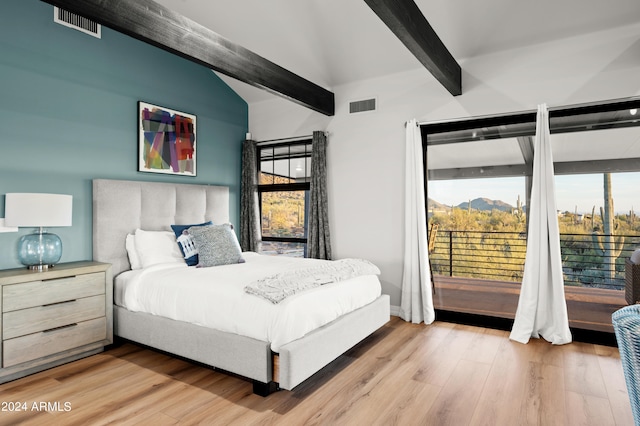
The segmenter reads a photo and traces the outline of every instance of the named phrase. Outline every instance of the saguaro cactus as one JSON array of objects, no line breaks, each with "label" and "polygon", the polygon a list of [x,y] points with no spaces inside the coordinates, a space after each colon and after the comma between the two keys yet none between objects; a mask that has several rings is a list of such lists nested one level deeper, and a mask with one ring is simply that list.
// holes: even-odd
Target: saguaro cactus
[{"label": "saguaro cactus", "polygon": [[517,200],[517,204],[516,209],[514,213],[519,223],[522,222],[525,217],[521,202],[520,195],[518,195]]},{"label": "saguaro cactus", "polygon": [[603,235],[599,235],[595,230],[592,234],[595,249],[603,259],[605,273],[605,277],[611,279],[615,279],[615,266],[617,257],[621,254],[624,243],[624,236],[615,236],[613,199],[611,192],[611,173],[604,173],[604,208],[600,207],[601,216],[603,224]]}]

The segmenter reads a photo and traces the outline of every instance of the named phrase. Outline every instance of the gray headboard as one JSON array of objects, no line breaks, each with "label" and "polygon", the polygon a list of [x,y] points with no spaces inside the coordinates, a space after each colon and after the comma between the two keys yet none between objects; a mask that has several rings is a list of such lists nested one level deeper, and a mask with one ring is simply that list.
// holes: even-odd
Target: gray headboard
[{"label": "gray headboard", "polygon": [[125,246],[126,235],[133,232],[138,228],[146,230],[171,230],[170,224],[187,224],[200,223],[211,220],[215,223],[229,223],[229,187],[219,186],[96,179],[93,183],[93,260],[112,264],[112,271],[114,276],[130,268]]}]

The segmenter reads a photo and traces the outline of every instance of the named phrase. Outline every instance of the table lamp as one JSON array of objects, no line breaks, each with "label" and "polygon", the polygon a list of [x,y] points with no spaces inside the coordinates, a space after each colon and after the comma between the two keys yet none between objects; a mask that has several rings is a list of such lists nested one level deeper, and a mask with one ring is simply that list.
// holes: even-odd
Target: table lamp
[{"label": "table lamp", "polygon": [[5,222],[7,226],[22,227],[34,227],[38,228],[34,233],[25,235],[20,238],[18,245],[18,256],[21,263],[33,270],[43,271],[59,262],[62,254],[62,243],[59,237],[55,234],[47,232],[44,228],[51,227],[72,226],[72,195],[59,194],[27,193],[7,193],[5,199]]}]

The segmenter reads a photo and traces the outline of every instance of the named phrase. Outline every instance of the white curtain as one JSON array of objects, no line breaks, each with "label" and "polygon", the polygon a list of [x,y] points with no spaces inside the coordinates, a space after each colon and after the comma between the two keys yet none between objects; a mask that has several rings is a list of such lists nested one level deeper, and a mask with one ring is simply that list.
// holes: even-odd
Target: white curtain
[{"label": "white curtain", "polygon": [[424,185],[424,172],[421,133],[415,118],[406,123],[406,139],[405,186],[405,235],[404,268],[402,286],[400,317],[406,321],[419,323],[423,321],[427,324],[433,323],[435,317],[428,255],[427,224]]},{"label": "white curtain", "polygon": [[535,140],[531,198],[528,210],[529,224],[524,272],[519,300],[514,323],[510,336],[511,340],[527,343],[531,337],[537,338],[541,337],[554,344],[565,344],[571,342],[564,288],[557,213],[556,207],[553,163],[550,140],[549,116],[546,104],[541,104],[538,108]]}]

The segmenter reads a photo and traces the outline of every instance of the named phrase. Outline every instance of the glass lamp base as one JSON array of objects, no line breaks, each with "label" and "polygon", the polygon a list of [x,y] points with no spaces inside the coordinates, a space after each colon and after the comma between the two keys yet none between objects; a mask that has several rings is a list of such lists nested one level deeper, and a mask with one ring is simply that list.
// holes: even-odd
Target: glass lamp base
[{"label": "glass lamp base", "polygon": [[22,236],[19,241],[18,246],[18,256],[21,263],[34,270],[46,270],[59,262],[62,254],[62,243],[59,237],[55,234],[37,231],[35,233]]}]

